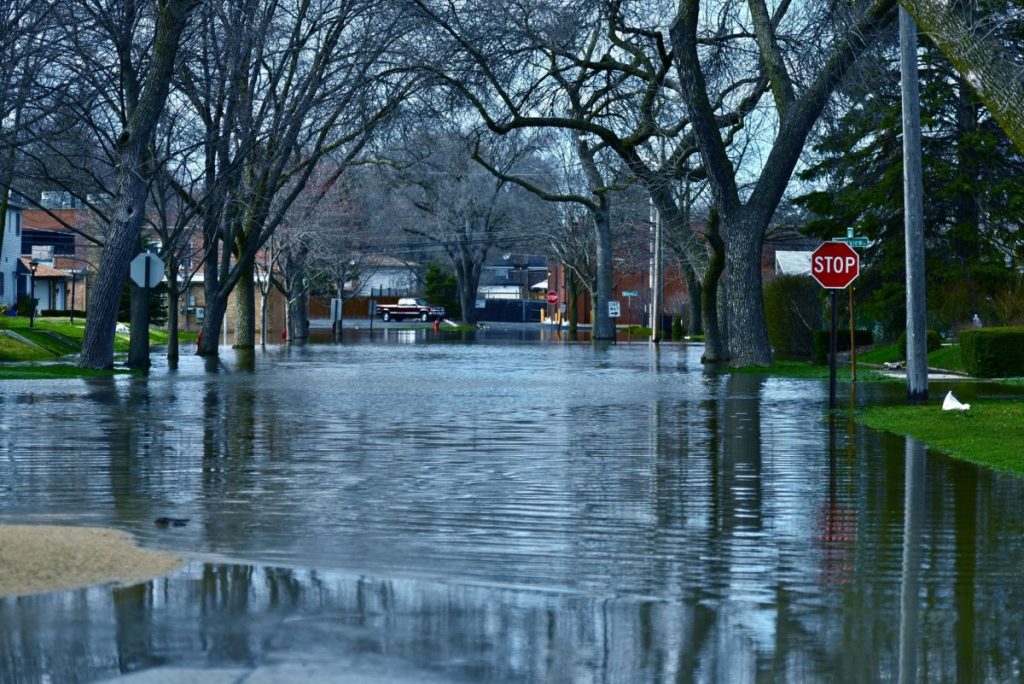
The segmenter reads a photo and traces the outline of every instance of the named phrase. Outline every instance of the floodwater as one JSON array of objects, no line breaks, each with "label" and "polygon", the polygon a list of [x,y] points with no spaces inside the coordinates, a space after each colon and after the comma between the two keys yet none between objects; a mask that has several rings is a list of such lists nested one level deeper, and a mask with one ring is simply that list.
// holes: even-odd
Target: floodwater
[{"label": "floodwater", "polygon": [[[429,333],[394,333],[333,344],[278,348],[242,360],[225,348],[219,364],[185,357],[177,369],[156,368],[148,377],[3,383],[0,392],[0,521],[111,526],[132,533],[146,546],[187,553],[194,561],[171,577],[128,588],[105,587],[0,600],[0,682],[91,681],[160,666],[229,667],[292,660],[354,663],[414,680],[482,682],[1004,681],[1021,679],[1024,650],[1024,482],[925,452],[917,443],[828,419],[825,383],[713,373],[699,364],[700,347],[568,344],[495,334],[438,344]],[[858,401],[899,401],[903,387],[862,386]],[[957,394],[966,401],[995,398],[1003,389],[963,384]],[[158,527],[153,520],[166,516],[190,519],[185,527]]]}]

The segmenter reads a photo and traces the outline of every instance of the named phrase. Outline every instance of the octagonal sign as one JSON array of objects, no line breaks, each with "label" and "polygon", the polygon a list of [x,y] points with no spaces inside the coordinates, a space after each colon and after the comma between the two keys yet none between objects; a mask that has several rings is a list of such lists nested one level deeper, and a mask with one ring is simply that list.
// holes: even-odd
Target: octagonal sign
[{"label": "octagonal sign", "polygon": [[826,289],[845,289],[859,276],[859,256],[855,250],[845,243],[837,242],[826,242],[819,246],[811,255],[811,275]]}]

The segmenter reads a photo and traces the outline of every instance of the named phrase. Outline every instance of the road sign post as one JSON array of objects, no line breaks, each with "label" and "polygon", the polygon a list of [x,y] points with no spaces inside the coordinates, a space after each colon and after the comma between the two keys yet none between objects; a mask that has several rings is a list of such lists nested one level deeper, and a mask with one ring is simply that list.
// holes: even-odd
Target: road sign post
[{"label": "road sign post", "polygon": [[836,408],[836,365],[837,343],[837,303],[836,290],[847,288],[858,277],[860,267],[859,256],[848,243],[835,241],[823,243],[811,254],[811,275],[823,287],[830,290],[831,320],[830,345],[829,404],[830,410]]},{"label": "road sign post", "polygon": [[[133,300],[131,317],[132,323],[129,347],[128,365],[130,368],[145,369],[150,366],[149,353],[149,290],[160,283],[164,275],[164,262],[155,254],[144,252],[134,258],[130,265],[130,278],[138,288],[133,288],[132,296]],[[169,315],[176,315],[175,311]]]}]

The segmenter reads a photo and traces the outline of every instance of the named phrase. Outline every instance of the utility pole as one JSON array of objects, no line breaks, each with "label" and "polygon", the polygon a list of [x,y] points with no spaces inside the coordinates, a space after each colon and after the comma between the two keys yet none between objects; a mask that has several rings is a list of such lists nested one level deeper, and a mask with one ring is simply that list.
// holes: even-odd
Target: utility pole
[{"label": "utility pole", "polygon": [[662,222],[660,212],[652,207],[654,235],[650,285],[652,290],[650,319],[651,327],[651,341],[654,345],[661,341],[661,314],[663,294]]},{"label": "utility pole", "polygon": [[920,118],[917,49],[917,26],[911,15],[901,6],[899,10],[903,140],[906,276],[907,397],[910,402],[925,401],[928,397],[926,331],[923,213],[923,188],[921,166]]}]

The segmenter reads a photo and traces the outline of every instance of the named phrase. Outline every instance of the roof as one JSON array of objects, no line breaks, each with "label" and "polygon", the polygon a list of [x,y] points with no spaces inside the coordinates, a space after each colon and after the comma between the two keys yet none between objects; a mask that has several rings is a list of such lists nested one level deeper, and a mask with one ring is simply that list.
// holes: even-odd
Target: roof
[{"label": "roof", "polygon": [[[59,270],[45,264],[37,263],[35,278],[61,279],[65,279],[69,276],[65,271]],[[26,271],[31,271],[30,266],[31,260],[27,257],[20,257],[19,260]]]},{"label": "roof", "polygon": [[776,267],[776,272],[782,275],[809,275],[811,271],[811,251],[791,251],[777,250],[775,255]]}]

